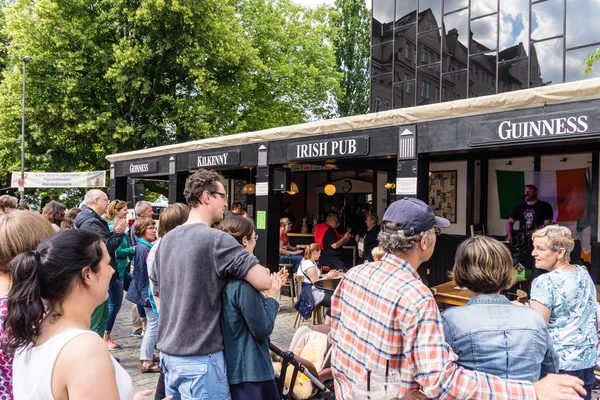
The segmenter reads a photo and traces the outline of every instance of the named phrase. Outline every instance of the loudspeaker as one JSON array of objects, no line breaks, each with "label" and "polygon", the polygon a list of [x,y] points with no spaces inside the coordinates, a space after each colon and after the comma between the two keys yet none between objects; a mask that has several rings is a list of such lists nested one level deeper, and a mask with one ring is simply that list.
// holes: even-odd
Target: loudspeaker
[{"label": "loudspeaker", "polygon": [[272,191],[289,191],[291,182],[291,169],[281,168],[273,169],[272,182]]}]

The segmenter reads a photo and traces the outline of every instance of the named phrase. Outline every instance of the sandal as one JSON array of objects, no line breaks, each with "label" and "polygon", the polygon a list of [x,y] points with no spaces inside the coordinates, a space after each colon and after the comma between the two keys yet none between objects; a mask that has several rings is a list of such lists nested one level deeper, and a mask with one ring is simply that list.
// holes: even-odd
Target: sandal
[{"label": "sandal", "polygon": [[160,367],[155,363],[153,361],[153,363],[149,365],[146,367],[145,368],[142,362],[141,368],[141,372],[144,373],[160,373],[161,371]]},{"label": "sandal", "polygon": [[160,357],[155,355],[153,357],[153,362],[159,364],[160,362]]}]

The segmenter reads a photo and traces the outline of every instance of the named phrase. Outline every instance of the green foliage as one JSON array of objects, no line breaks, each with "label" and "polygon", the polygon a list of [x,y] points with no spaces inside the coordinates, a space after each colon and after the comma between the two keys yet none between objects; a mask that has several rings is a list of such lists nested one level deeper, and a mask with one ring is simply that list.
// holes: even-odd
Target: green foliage
[{"label": "green foliage", "polygon": [[240,132],[293,124],[330,115],[331,99],[339,95],[341,74],[335,71],[335,58],[327,9],[307,10],[287,0],[95,0],[15,0],[6,5],[0,0],[0,23],[6,18],[0,37],[0,164],[5,169],[17,171],[20,167],[22,60],[26,54],[33,58],[27,66],[26,147],[26,171],[75,171],[108,169],[104,156],[108,154]]},{"label": "green foliage", "polygon": [[342,83],[343,93],[338,100],[339,116],[347,116],[367,113],[369,108],[369,72],[370,50],[370,13],[365,4],[365,0],[335,0],[336,11],[333,15],[333,19],[336,29],[333,41],[335,45],[337,68],[343,75]]},{"label": "green foliage", "polygon": [[583,61],[584,66],[581,72],[582,76],[586,76],[590,74],[592,69],[593,65],[594,62],[600,60],[600,48],[597,48],[594,52],[590,53],[587,58]]}]

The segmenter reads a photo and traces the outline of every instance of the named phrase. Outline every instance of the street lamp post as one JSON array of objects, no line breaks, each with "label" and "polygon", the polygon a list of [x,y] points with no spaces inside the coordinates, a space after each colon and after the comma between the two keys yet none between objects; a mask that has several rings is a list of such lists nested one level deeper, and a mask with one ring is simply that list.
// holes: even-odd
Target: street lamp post
[{"label": "street lamp post", "polygon": [[[25,182],[24,181],[24,173],[25,151],[25,116],[26,82],[26,64],[31,61],[31,56],[23,56],[23,75],[22,106],[22,121],[21,144],[21,183]],[[22,186],[19,185],[20,195],[20,199],[23,204],[24,201],[24,185]]]}]

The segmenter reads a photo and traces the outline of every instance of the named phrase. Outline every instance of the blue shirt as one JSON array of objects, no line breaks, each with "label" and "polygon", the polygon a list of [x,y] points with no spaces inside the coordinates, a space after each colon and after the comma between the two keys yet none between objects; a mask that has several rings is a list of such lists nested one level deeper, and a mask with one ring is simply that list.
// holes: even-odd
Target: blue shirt
[{"label": "blue shirt", "polygon": [[463,307],[453,307],[443,312],[442,317],[446,340],[460,359],[456,362],[466,368],[492,374],[505,379],[526,380],[532,382],[536,382],[547,374],[558,372],[558,357],[552,346],[552,342],[545,321],[539,312],[529,307],[513,305],[505,296],[497,294],[485,294],[474,297]]},{"label": "blue shirt", "polygon": [[596,346],[598,339],[596,331],[596,306],[597,298],[596,289],[590,275],[584,267],[578,266],[573,270],[555,270],[540,276],[532,282],[531,299],[537,301],[547,307],[550,311],[550,317],[548,327],[551,336],[554,342],[554,346],[560,358],[560,370],[574,371],[594,367],[597,360]]}]

